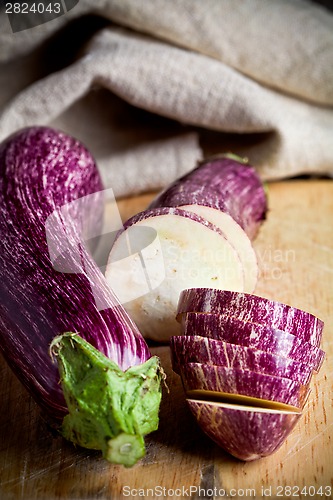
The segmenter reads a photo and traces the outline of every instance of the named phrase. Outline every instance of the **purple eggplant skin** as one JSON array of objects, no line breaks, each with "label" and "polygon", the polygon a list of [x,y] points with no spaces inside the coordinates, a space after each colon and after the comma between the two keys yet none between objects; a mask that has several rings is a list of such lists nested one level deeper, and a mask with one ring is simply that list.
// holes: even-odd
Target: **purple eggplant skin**
[{"label": "purple eggplant skin", "polygon": [[202,224],[218,234],[223,238],[225,238],[222,231],[216,226],[208,221],[204,218],[192,212],[187,211],[180,208],[172,207],[165,207],[157,207],[153,209],[148,209],[138,213],[133,216],[124,223],[124,228],[117,234],[117,238],[127,229],[141,222],[143,222],[151,218],[156,217],[172,215],[186,218]]},{"label": "purple eggplant skin", "polygon": [[180,371],[183,385],[186,393],[190,393],[193,391],[212,391],[215,393],[224,393],[241,396],[246,396],[267,401],[272,401],[289,405],[302,409],[306,401],[309,394],[309,387],[293,380],[255,372],[243,369],[197,363],[189,363],[182,366]]},{"label": "purple eggplant skin", "polygon": [[241,292],[203,288],[194,288],[181,291],[179,299],[177,314],[179,320],[182,313],[191,312],[211,312],[234,317],[245,321],[264,325],[287,332],[299,338],[303,341],[318,347],[321,341],[324,326],[324,322],[315,316],[305,311],[298,309],[286,304],[255,295]]},{"label": "purple eggplant skin", "polygon": [[325,358],[325,352],[319,348],[307,342],[303,342],[298,338],[293,335],[280,330],[258,324],[251,323],[234,317],[230,317],[212,313],[188,313],[182,315],[181,329],[185,336],[191,336],[200,334],[201,336],[249,347],[254,348],[284,357],[289,358],[309,366],[313,370],[319,372]]},{"label": "purple eggplant skin", "polygon": [[[58,368],[52,362],[48,352],[49,346],[54,337],[67,331],[76,332],[124,370],[131,366],[145,362],[151,356],[145,341],[134,324],[107,285],[105,279],[82,242],[82,234],[89,234],[89,224],[96,224],[95,217],[75,212],[75,203],[72,209],[72,225],[66,227],[69,242],[73,247],[64,258],[69,269],[79,269],[77,258],[78,248],[86,273],[63,273],[55,270],[50,259],[45,228],[47,218],[57,210],[59,214],[56,219],[63,231],[60,207],[92,193],[101,191],[103,187],[93,158],[86,148],[78,141],[61,132],[45,127],[33,127],[19,131],[0,145],[0,299],[0,348],[7,362],[38,403],[52,419],[62,419],[67,410],[59,380]],[[96,297],[109,308],[99,311],[95,301]],[[101,212],[101,206],[95,206],[90,208],[92,214]],[[93,294],[88,277],[94,277],[95,294]]]},{"label": "purple eggplant skin", "polygon": [[299,420],[302,414],[295,412],[271,411],[267,410],[263,411],[255,408],[239,407],[234,407],[201,401],[187,400],[187,404],[201,429],[217,444],[230,454],[239,459],[245,461],[251,461],[268,456],[277,451],[284,442]]},{"label": "purple eggplant skin", "polygon": [[182,205],[197,204],[212,207],[227,213],[242,227],[250,239],[254,238],[262,222],[266,218],[267,202],[265,191],[256,170],[252,166],[244,164],[242,159],[236,159],[234,155],[225,155],[208,159],[201,163],[193,170],[173,183],[152,201],[150,208],[154,208],[163,206],[178,207]]},{"label": "purple eggplant skin", "polygon": [[192,362],[250,370],[251,371],[286,378],[297,381],[304,385],[309,384],[313,370],[309,365],[295,361],[289,358],[283,357],[257,349],[199,336],[175,336],[170,339],[171,354],[173,369],[176,373],[180,374],[180,367]]}]

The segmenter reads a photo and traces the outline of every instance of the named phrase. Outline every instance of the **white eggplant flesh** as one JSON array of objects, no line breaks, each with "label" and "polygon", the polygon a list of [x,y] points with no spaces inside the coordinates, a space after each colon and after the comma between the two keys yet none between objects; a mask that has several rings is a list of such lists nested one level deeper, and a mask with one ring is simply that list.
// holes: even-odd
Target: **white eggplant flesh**
[{"label": "white eggplant flesh", "polygon": [[[244,287],[243,268],[237,252],[224,236],[220,229],[202,217],[191,212],[174,208],[156,208],[138,214],[126,223],[124,229],[118,236],[110,252],[106,272],[106,279],[116,295],[138,327],[143,336],[161,342],[167,342],[171,336],[179,334],[179,325],[176,320],[176,314],[179,295],[184,288],[213,286],[218,289],[243,291]],[[147,241],[148,230],[155,232],[156,237]]]},{"label": "white eggplant flesh", "polygon": [[249,237],[241,227],[230,215],[215,208],[201,205],[194,204],[192,205],[186,205],[179,208],[195,213],[198,215],[203,217],[213,224],[221,229],[227,239],[236,250],[238,254],[243,267],[244,279],[244,292],[251,293],[254,291],[257,281],[258,275],[258,266],[257,257]]}]

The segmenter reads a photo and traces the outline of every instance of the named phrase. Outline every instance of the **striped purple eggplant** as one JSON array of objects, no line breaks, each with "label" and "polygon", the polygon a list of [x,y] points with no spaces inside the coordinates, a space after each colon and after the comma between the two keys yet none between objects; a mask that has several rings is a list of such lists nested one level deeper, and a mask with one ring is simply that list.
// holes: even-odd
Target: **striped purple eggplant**
[{"label": "striped purple eggplant", "polygon": [[321,349],[307,342],[304,342],[296,336],[274,328],[265,325],[248,322],[236,317],[228,316],[212,313],[187,313],[182,315],[182,332],[187,336],[197,335],[199,332],[201,336],[249,347],[254,348],[291,359],[307,365],[315,371],[319,371],[325,358],[325,352]]},{"label": "striped purple eggplant", "polygon": [[[256,235],[261,224],[265,217],[267,209],[267,200],[263,185],[254,168],[245,164],[241,159],[232,155],[225,155],[217,158],[213,158],[202,163],[196,168],[172,184],[153,200],[150,206],[152,208],[167,206],[180,208],[197,214],[217,226],[237,252],[243,268],[244,282],[243,291],[252,293],[256,285],[258,274],[258,266],[256,254],[252,245],[251,241]],[[220,288],[216,284],[214,288]]]},{"label": "striped purple eggplant", "polygon": [[201,401],[188,399],[187,403],[191,411],[202,430],[216,443],[226,451],[238,459],[245,461],[252,461],[272,454],[282,445],[301,417],[302,413],[289,410],[280,410],[245,406],[222,403]]},{"label": "striped purple eggplant", "polygon": [[[204,162],[185,176],[177,180],[156,197],[147,209],[125,223],[125,230],[116,240],[110,252],[106,275],[108,281],[114,288],[130,315],[139,327],[143,335],[156,341],[167,342],[170,336],[178,333],[178,326],[175,320],[178,298],[182,289],[192,286],[211,286],[222,289],[252,292],[256,284],[258,272],[257,258],[250,239],[255,236],[266,214],[267,202],[263,186],[254,168],[232,158],[225,156]],[[126,268],[119,265],[119,252],[122,256],[134,233],[137,240],[146,238],[138,233],[148,228],[156,232],[156,242],[143,252],[138,251],[136,257],[128,259]]]},{"label": "striped purple eggplant", "polygon": [[303,341],[308,342],[318,347],[320,345],[324,324],[322,320],[307,312],[288,305],[259,296],[235,291],[219,290],[212,288],[193,288],[182,291],[179,300],[177,313],[180,320],[181,313],[192,312],[202,312],[220,314],[226,316],[231,316],[245,321],[272,327],[294,335]]},{"label": "striped purple eggplant", "polygon": [[166,189],[151,203],[150,207],[167,206],[174,207],[193,204],[208,206],[229,214],[242,228],[249,237],[253,239],[266,216],[267,206],[266,195],[261,181],[256,171],[252,166],[245,164],[243,160],[233,155],[226,154],[221,156],[208,159],[198,165],[198,167],[176,181]]},{"label": "striped purple eggplant", "polygon": [[253,460],[270,454],[280,447],[300,417],[311,391],[310,386],[312,372],[320,369],[326,354],[319,348],[324,323],[312,314],[272,300],[242,292],[221,290],[213,288],[193,288],[183,290],[180,295],[177,311],[177,319],[180,323],[182,335],[173,337],[170,343],[173,369],[180,374],[190,409],[203,431],[214,441],[234,456],[242,460]]},{"label": "striped purple eggplant", "polygon": [[257,401],[257,406],[273,407],[272,402],[290,405],[298,409],[302,409],[309,395],[310,390],[308,385],[304,385],[297,381],[285,378],[259,373],[244,369],[198,363],[188,363],[180,367],[182,381],[188,398],[212,400],[223,401],[229,399],[250,405],[254,397]]},{"label": "striped purple eggplant", "polygon": [[[99,448],[109,460],[131,465],[144,453],[143,435],[155,429],[160,398],[160,370],[158,360],[153,358],[141,334],[107,284],[104,277],[91,256],[85,242],[86,235],[95,234],[103,214],[102,184],[93,158],[84,146],[73,138],[58,131],[42,127],[32,127],[18,132],[6,140],[0,147],[0,261],[0,347],[7,362],[38,403],[53,420],[61,420],[67,415],[65,436],[77,443],[92,448]],[[133,398],[126,408],[118,407],[112,399],[112,384],[122,379],[122,374],[131,380],[133,393],[133,379],[138,381],[137,401]],[[104,405],[87,414],[80,394],[75,394],[77,386],[83,387],[97,371],[113,375],[108,382],[98,376],[89,390],[99,393]],[[108,395],[111,406],[105,407],[103,387],[110,383]],[[102,433],[97,439],[91,439],[93,421]],[[67,413],[83,415],[81,421],[70,420]],[[93,206],[84,202],[93,193],[97,193]],[[52,341],[52,351],[58,361],[58,366],[50,359],[49,348]],[[123,450],[122,457],[111,451],[112,447]],[[47,236],[46,227],[50,220],[52,229]],[[147,393],[155,395],[149,399],[143,396]],[[50,248],[53,255],[58,257],[55,262],[50,255]],[[148,418],[151,422],[150,426],[142,422]],[[63,384],[59,386],[59,370]],[[141,383],[147,374],[144,388]],[[62,336],[66,332],[79,333]],[[126,448],[126,435],[130,441]],[[74,394],[78,399],[73,403]],[[80,198],[84,203],[76,203]]]},{"label": "striped purple eggplant", "polygon": [[199,363],[245,369],[260,373],[286,378],[297,381],[303,384],[309,383],[313,370],[311,365],[299,362],[292,359],[258,349],[200,336],[180,336],[171,337],[170,341],[170,345],[172,357],[173,369],[176,373],[180,373],[180,367],[188,363]]}]

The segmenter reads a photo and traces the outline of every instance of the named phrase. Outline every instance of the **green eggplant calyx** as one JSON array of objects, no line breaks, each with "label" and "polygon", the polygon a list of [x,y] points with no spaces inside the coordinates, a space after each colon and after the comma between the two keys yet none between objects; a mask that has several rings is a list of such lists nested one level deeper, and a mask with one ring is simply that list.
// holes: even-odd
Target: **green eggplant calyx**
[{"label": "green eggplant calyx", "polygon": [[227,152],[222,155],[222,157],[231,159],[232,160],[236,161],[239,163],[243,164],[247,164],[249,163],[249,159],[246,157],[241,157],[238,155],[231,152]]},{"label": "green eggplant calyx", "polygon": [[50,349],[51,355],[57,359],[62,387],[69,413],[64,418],[61,431],[63,436],[74,443],[85,448],[101,450],[104,458],[113,463],[121,464],[128,467],[134,465],[145,453],[144,436],[158,428],[159,419],[158,415],[162,392],[161,384],[164,380],[164,374],[157,356],[153,356],[142,364],[133,366],[125,371],[121,370],[118,365],[95,348],[76,333],[67,332],[53,339]]}]

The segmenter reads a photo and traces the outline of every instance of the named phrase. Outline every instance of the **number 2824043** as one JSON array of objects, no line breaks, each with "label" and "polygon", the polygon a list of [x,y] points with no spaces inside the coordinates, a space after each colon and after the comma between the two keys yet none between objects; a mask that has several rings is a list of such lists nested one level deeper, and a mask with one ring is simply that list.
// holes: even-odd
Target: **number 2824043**
[{"label": "number 2824043", "polygon": [[28,3],[10,2],[5,3],[5,10],[6,14],[30,14],[38,13],[40,14],[45,13],[49,13],[60,14],[62,11],[61,4],[58,2],[52,3],[54,2],[45,3],[39,2],[35,2],[29,5]]}]

